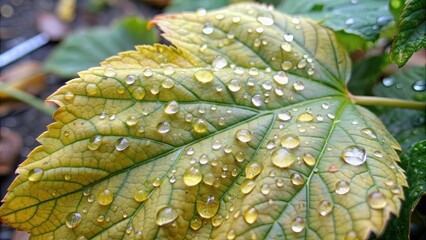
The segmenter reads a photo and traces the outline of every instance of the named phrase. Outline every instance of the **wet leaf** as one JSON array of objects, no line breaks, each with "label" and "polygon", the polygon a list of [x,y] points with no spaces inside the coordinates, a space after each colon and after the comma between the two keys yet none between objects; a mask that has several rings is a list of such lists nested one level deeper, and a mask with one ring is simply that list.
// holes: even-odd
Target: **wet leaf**
[{"label": "wet leaf", "polygon": [[404,153],[401,158],[401,166],[406,171],[408,184],[411,188],[405,189],[405,193],[406,199],[403,203],[401,213],[399,218],[393,218],[390,223],[383,237],[385,239],[410,239],[410,219],[413,211],[420,200],[426,193],[426,140],[422,140],[414,144],[408,149]]},{"label": "wet leaf", "polygon": [[401,21],[400,23],[392,44],[391,55],[391,59],[400,67],[404,66],[405,64],[413,54],[415,52],[421,49],[426,47],[426,13],[424,10],[426,7],[426,1],[422,0],[412,0],[407,2],[407,4],[403,11],[401,15]]},{"label": "wet leaf", "polygon": [[99,62],[122,51],[131,50],[138,44],[152,44],[156,42],[157,36],[154,30],[146,30],[147,21],[135,17],[120,20],[110,27],[101,27],[87,30],[71,34],[54,50],[45,63],[45,69],[58,75],[65,78],[75,77],[77,72],[93,67],[97,66]]},{"label": "wet leaf", "polygon": [[[0,210],[0,219],[12,226],[31,232],[33,238],[65,238],[192,239],[197,237],[205,239],[266,239],[285,238],[342,239],[348,237],[366,238],[370,231],[381,234],[391,213],[398,213],[406,181],[403,173],[395,161],[400,161],[396,152],[399,146],[377,117],[364,108],[356,105],[348,98],[345,85],[349,79],[351,65],[348,56],[331,31],[321,27],[309,20],[287,16],[260,5],[244,3],[200,16],[196,13],[158,16],[154,21],[164,31],[164,35],[176,48],[162,45],[139,46],[136,51],[124,52],[103,62],[100,66],[80,73],[80,77],[69,82],[49,98],[61,106],[54,116],[56,120],[39,139],[42,145],[31,153],[28,159],[18,170],[20,174],[11,187]],[[386,184],[389,178],[400,191],[394,194]]]},{"label": "wet leaf", "polygon": [[213,1],[209,0],[172,0],[169,6],[164,10],[167,12],[176,12],[191,11],[195,11],[198,9],[204,9],[208,10],[215,9],[226,6],[227,5],[231,3],[231,0],[217,0]]},{"label": "wet leaf", "polygon": [[[412,144],[422,140],[426,138],[425,126],[426,120],[426,115],[424,111],[416,111],[404,109],[385,107],[377,107],[380,118],[388,129],[401,145],[405,149]],[[426,79],[426,74],[423,67],[413,67],[382,79],[382,83],[377,85],[373,88],[373,92],[376,96],[389,97],[418,101],[426,101],[426,83],[424,79]],[[400,116],[406,116],[403,118]]]},{"label": "wet leaf", "polygon": [[285,1],[276,7],[277,9],[290,14],[296,14],[314,19],[320,22],[321,25],[328,27],[336,31],[342,30],[348,34],[356,35],[371,41],[378,39],[382,27],[388,25],[393,18],[388,9],[388,1],[384,0],[378,0],[374,1],[368,0],[337,0],[333,1],[323,0],[303,0],[299,1]]}]

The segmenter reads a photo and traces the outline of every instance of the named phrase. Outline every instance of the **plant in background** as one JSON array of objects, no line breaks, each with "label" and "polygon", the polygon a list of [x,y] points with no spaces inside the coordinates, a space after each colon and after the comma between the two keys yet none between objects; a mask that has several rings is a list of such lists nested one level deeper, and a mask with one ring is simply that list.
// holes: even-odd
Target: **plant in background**
[{"label": "plant in background", "polygon": [[[244,3],[209,12],[201,9],[194,13],[174,14],[158,16],[152,21],[164,31],[164,35],[175,47],[160,45],[136,47],[136,51],[123,52],[102,62],[100,66],[79,73],[79,77],[70,81],[48,99],[60,105],[54,116],[55,121],[39,139],[42,145],[34,150],[18,170],[20,174],[13,183],[0,209],[0,219],[14,227],[30,232],[34,239],[52,238],[207,239],[284,239],[303,238],[332,239],[365,239],[372,233],[381,235],[392,212],[398,215],[407,182],[403,169],[398,165],[400,146],[376,115],[360,105],[381,105],[425,110],[425,103],[408,100],[351,95],[346,86],[351,77],[351,63],[346,50],[333,32],[308,19],[289,16],[262,5]],[[414,146],[401,158],[408,161],[416,155],[406,173],[411,174],[414,165],[423,168],[425,141]],[[424,183],[409,177],[409,183],[416,186],[417,195],[408,197],[412,206],[424,189]],[[408,78],[401,75],[391,81],[404,81]]]}]

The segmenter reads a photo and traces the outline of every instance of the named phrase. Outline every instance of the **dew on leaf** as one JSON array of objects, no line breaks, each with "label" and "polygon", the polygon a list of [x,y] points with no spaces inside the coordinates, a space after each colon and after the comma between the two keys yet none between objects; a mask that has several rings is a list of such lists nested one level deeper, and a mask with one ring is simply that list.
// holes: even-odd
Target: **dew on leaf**
[{"label": "dew on leaf", "polygon": [[271,157],[272,163],[276,166],[280,168],[287,168],[291,166],[295,161],[295,155],[287,149],[282,147],[275,149],[272,153]]},{"label": "dew on leaf", "polygon": [[211,23],[208,23],[204,24],[202,31],[204,34],[208,35],[212,33],[213,33],[214,29],[213,25]]},{"label": "dew on leaf", "polygon": [[307,60],[304,58],[300,60],[297,64],[297,68],[301,69],[305,68],[307,64]]},{"label": "dew on leaf", "polygon": [[349,192],[350,191],[350,187],[349,183],[343,180],[341,180],[336,183],[336,188],[335,192],[340,195],[343,195]]},{"label": "dew on leaf", "polygon": [[208,83],[212,81],[214,77],[213,73],[209,70],[205,69],[201,69],[201,70],[196,71],[194,76],[197,81],[204,84]]},{"label": "dew on leaf", "polygon": [[126,84],[130,85],[134,83],[136,78],[135,75],[131,74],[130,74],[126,76],[125,80]]},{"label": "dew on leaf", "polygon": [[252,224],[257,221],[258,216],[258,212],[256,208],[252,207],[250,208],[248,208],[244,213],[244,219],[248,224]]},{"label": "dew on leaf", "polygon": [[88,145],[88,149],[93,151],[99,149],[100,145],[101,147],[102,141],[102,136],[100,135],[96,135],[92,136],[89,140]]},{"label": "dew on leaf", "polygon": [[242,151],[238,151],[234,156],[238,163],[239,162],[243,162],[245,159],[245,155]]},{"label": "dew on leaf", "polygon": [[73,100],[75,96],[72,92],[68,91],[64,94],[64,99],[68,101],[69,101]]},{"label": "dew on leaf", "polygon": [[264,195],[265,195],[269,194],[270,190],[270,188],[269,184],[265,183],[263,184],[262,184],[260,188],[260,192]]},{"label": "dew on leaf", "polygon": [[205,184],[211,186],[213,185],[216,179],[213,173],[209,172],[210,173],[206,173],[202,179]]},{"label": "dew on leaf", "polygon": [[218,227],[223,223],[224,219],[224,217],[222,215],[218,214],[219,215],[215,215],[212,219],[212,223],[213,227]]},{"label": "dew on leaf", "polygon": [[107,67],[109,68],[105,68],[103,74],[105,75],[103,76],[110,77],[115,77],[116,75],[116,73],[113,68]]},{"label": "dew on leaf", "polygon": [[193,122],[192,126],[194,131],[197,133],[201,134],[207,132],[208,128],[207,122],[205,120],[201,119],[197,119]]},{"label": "dew on leaf", "polygon": [[293,115],[289,112],[287,111],[285,112],[279,113],[278,115],[278,119],[280,119],[282,121],[287,121],[291,120],[292,116]]},{"label": "dew on leaf", "polygon": [[254,180],[246,179],[245,179],[241,185],[240,190],[243,194],[247,194],[249,193],[255,188],[256,184]]},{"label": "dew on leaf", "polygon": [[233,17],[232,20],[233,23],[236,24],[240,22],[241,20],[241,18],[239,17]]},{"label": "dew on leaf", "polygon": [[103,206],[106,206],[111,204],[114,198],[114,195],[112,191],[108,189],[101,189],[98,193],[97,195],[98,203]]},{"label": "dew on leaf", "polygon": [[105,221],[105,216],[101,214],[99,216],[98,214],[97,221],[97,222],[101,223]]},{"label": "dew on leaf", "polygon": [[213,67],[218,70],[223,68],[227,66],[228,62],[227,61],[224,57],[220,56],[218,56],[213,60],[212,65]]},{"label": "dew on leaf", "polygon": [[86,85],[86,92],[88,96],[92,96],[97,94],[97,88],[96,84],[90,83]]},{"label": "dew on leaf", "polygon": [[292,231],[297,233],[302,232],[305,226],[305,222],[303,218],[298,216],[299,217],[294,218],[291,224],[291,227]]},{"label": "dew on leaf", "polygon": [[277,179],[276,179],[275,183],[277,187],[281,188],[282,187],[283,187],[285,182],[283,178],[279,178]]},{"label": "dew on leaf", "polygon": [[152,186],[155,187],[159,187],[161,185],[162,181],[163,180],[159,177],[157,177],[153,179],[152,182]]},{"label": "dew on leaf", "polygon": [[202,224],[202,220],[199,219],[201,218],[196,217],[191,220],[190,225],[191,229],[194,229],[192,230],[196,231],[201,228]]},{"label": "dew on leaf", "polygon": [[286,52],[290,52],[292,51],[292,47],[289,43],[285,42],[281,44],[281,49]]},{"label": "dew on leaf", "polygon": [[372,139],[376,139],[377,138],[377,134],[376,133],[373,129],[368,127],[369,128],[363,128],[361,131],[362,134],[366,135]]},{"label": "dew on leaf", "polygon": [[162,226],[170,223],[177,219],[178,215],[177,211],[171,207],[169,206],[168,206],[160,209],[157,213],[156,219],[156,223],[158,226]]},{"label": "dew on leaf", "polygon": [[246,143],[250,141],[251,141],[251,140],[253,136],[252,132],[247,129],[240,129],[236,132],[235,137],[241,142],[242,142]]},{"label": "dew on leaf", "polygon": [[163,134],[164,134],[169,132],[171,127],[169,122],[165,121],[163,122],[158,123],[156,128],[158,133]]},{"label": "dew on leaf", "polygon": [[162,87],[166,89],[170,89],[174,87],[175,85],[174,81],[172,79],[168,78],[166,79],[162,82]]},{"label": "dew on leaf", "polygon": [[304,162],[309,166],[314,166],[316,162],[316,160],[315,156],[309,153],[304,153],[302,157]]},{"label": "dew on leaf", "polygon": [[259,75],[259,71],[258,68],[254,67],[251,67],[248,72],[249,75],[251,76],[255,76]]},{"label": "dew on leaf", "polygon": [[307,112],[303,112],[305,113],[301,113],[299,116],[298,114],[297,121],[302,122],[310,122],[314,120],[314,116],[311,113]]},{"label": "dew on leaf", "polygon": [[317,209],[318,213],[322,216],[327,216],[333,209],[333,205],[330,201],[326,200],[323,200],[318,204]]},{"label": "dew on leaf", "polygon": [[282,71],[279,71],[275,74],[274,74],[273,78],[276,83],[280,85],[286,85],[288,82],[288,77],[286,73]]},{"label": "dew on leaf", "polygon": [[138,87],[133,91],[132,96],[137,100],[142,100],[145,96],[146,93],[144,88],[140,87]]},{"label": "dew on leaf", "polygon": [[148,67],[149,68],[147,68],[143,71],[143,75],[146,77],[151,77],[153,74],[153,70],[152,69]]},{"label": "dew on leaf", "polygon": [[222,146],[222,144],[220,140],[214,140],[212,145],[212,149],[215,150],[217,150],[221,148]]},{"label": "dew on leaf", "polygon": [[426,81],[424,80],[418,80],[414,82],[412,86],[412,89],[415,91],[420,92],[425,91],[426,87]]},{"label": "dew on leaf", "polygon": [[344,240],[358,240],[358,239],[357,235],[355,231],[350,231],[346,233],[345,236]]},{"label": "dew on leaf", "polygon": [[40,181],[44,174],[44,171],[40,168],[34,168],[30,170],[28,174],[28,180],[31,182],[36,182]]},{"label": "dew on leaf", "polygon": [[122,138],[117,139],[116,143],[115,144],[115,149],[118,151],[123,151],[129,147],[130,143],[130,141],[126,138],[120,137]]},{"label": "dew on leaf", "polygon": [[261,173],[263,169],[263,165],[259,162],[251,162],[247,164],[245,170],[246,178],[248,179],[252,179],[256,177]]},{"label": "dew on leaf", "polygon": [[202,217],[208,219],[213,217],[217,212],[219,208],[219,203],[218,199],[214,196],[208,193],[200,196],[197,200],[196,206],[198,214]]},{"label": "dew on leaf", "polygon": [[395,83],[395,79],[392,77],[385,77],[387,78],[383,78],[382,82],[385,87],[389,87],[391,86]]},{"label": "dew on leaf", "polygon": [[149,194],[148,192],[142,189],[141,189],[134,191],[133,197],[136,202],[143,202],[148,198]]},{"label": "dew on leaf", "polygon": [[262,12],[264,13],[260,13],[257,17],[257,21],[260,23],[265,26],[270,26],[274,24],[274,20],[272,15],[268,12]]},{"label": "dew on leaf", "polygon": [[251,99],[254,106],[259,107],[263,105],[263,99],[262,95],[258,94],[255,95],[251,98],[253,99]]},{"label": "dew on leaf", "polygon": [[92,194],[90,194],[87,199],[88,202],[90,203],[94,202],[95,198],[96,197]]},{"label": "dew on leaf", "polygon": [[380,192],[373,192],[369,194],[367,198],[367,201],[370,207],[374,209],[381,209],[385,208],[387,204],[386,197]]},{"label": "dew on leaf", "polygon": [[289,149],[293,149],[299,146],[300,144],[300,140],[298,136],[293,134],[288,134],[282,137],[281,138],[280,143],[282,147]]},{"label": "dew on leaf", "polygon": [[365,148],[362,147],[357,145],[352,145],[347,147],[342,151],[341,155],[341,159],[347,163],[354,166],[358,166],[364,164],[364,161],[365,163],[367,157]]},{"label": "dew on leaf", "polygon": [[232,227],[227,233],[227,240],[232,240],[236,238],[236,233],[234,229]]},{"label": "dew on leaf", "polygon": [[297,173],[293,173],[292,175],[291,173],[290,179],[293,185],[298,186],[303,185],[304,183],[304,178],[301,174]]},{"label": "dew on leaf", "polygon": [[71,229],[75,228],[81,223],[82,219],[82,215],[80,213],[76,212],[70,212],[66,217],[65,222],[67,227]]},{"label": "dew on leaf", "polygon": [[172,115],[170,114],[175,114],[179,112],[180,108],[179,103],[173,100],[174,101],[170,101],[164,105],[163,110],[164,113],[168,114]]},{"label": "dew on leaf", "polygon": [[300,91],[304,90],[305,87],[304,86],[303,82],[299,81],[295,81],[297,82],[293,83],[293,89],[296,91]]},{"label": "dew on leaf", "polygon": [[354,25],[355,20],[353,18],[349,18],[345,20],[345,24],[348,26],[352,25],[353,23]]},{"label": "dew on leaf", "polygon": [[193,166],[189,166],[185,171],[183,176],[183,180],[186,186],[194,186],[200,183],[202,179],[202,174],[201,170],[197,167]]},{"label": "dew on leaf", "polygon": [[168,66],[165,66],[163,71],[165,75],[169,76],[174,74],[175,72],[174,67],[170,65],[166,65]]},{"label": "dew on leaf", "polygon": [[132,127],[136,125],[138,121],[138,120],[135,116],[131,115],[127,117],[126,122],[126,123],[128,127]]},{"label": "dew on leaf", "polygon": [[236,92],[240,90],[241,89],[241,85],[238,79],[235,79],[231,80],[228,84],[228,89],[232,92]]},{"label": "dew on leaf", "polygon": [[286,42],[292,42],[294,38],[294,36],[290,34],[284,34],[283,37]]}]

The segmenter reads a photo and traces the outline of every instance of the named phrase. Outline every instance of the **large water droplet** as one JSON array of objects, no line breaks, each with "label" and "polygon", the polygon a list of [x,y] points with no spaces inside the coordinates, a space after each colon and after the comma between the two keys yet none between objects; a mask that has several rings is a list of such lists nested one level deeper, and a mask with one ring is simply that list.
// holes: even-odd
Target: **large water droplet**
[{"label": "large water droplet", "polygon": [[192,228],[195,232],[196,231],[201,228],[202,224],[203,224],[202,221],[203,220],[201,220],[197,217],[193,218],[190,223],[191,230]]},{"label": "large water droplet", "polygon": [[211,34],[214,30],[214,28],[212,24],[211,23],[208,23],[204,24],[202,31],[203,33],[207,35]]},{"label": "large water droplet", "polygon": [[99,149],[100,145],[101,147],[102,141],[102,136],[100,135],[96,135],[92,136],[89,140],[88,145],[88,149],[93,151]]},{"label": "large water droplet", "polygon": [[244,219],[248,224],[252,224],[257,221],[258,216],[258,212],[256,208],[252,207],[250,208],[249,208],[245,211],[244,215]]},{"label": "large water droplet", "polygon": [[115,149],[118,151],[123,151],[129,147],[130,143],[130,141],[126,138],[121,137],[121,138],[118,139],[115,144]]},{"label": "large water droplet", "polygon": [[167,206],[160,209],[157,213],[156,219],[156,223],[158,226],[162,226],[172,222],[177,219],[178,215],[177,211],[171,207]]},{"label": "large water droplet", "polygon": [[251,162],[247,164],[245,170],[246,178],[248,179],[252,179],[256,177],[261,173],[263,169],[263,165],[259,162]]},{"label": "large water droplet", "polygon": [[288,134],[284,136],[283,136],[280,141],[282,147],[284,147],[288,149],[293,149],[299,146],[300,142],[300,141],[299,137],[293,134]]},{"label": "large water droplet", "polygon": [[424,80],[418,80],[414,82],[412,86],[412,89],[415,91],[420,92],[425,91],[426,87],[426,81]]},{"label": "large water droplet", "polygon": [[333,205],[330,201],[326,200],[324,200],[320,202],[317,208],[318,213],[322,216],[327,216],[333,209]]},{"label": "large water droplet", "polygon": [[218,70],[223,68],[227,66],[228,62],[227,61],[224,57],[220,56],[217,56],[212,63],[212,66],[216,69]]},{"label": "large water droplet", "polygon": [[297,217],[295,218],[294,218],[291,224],[291,227],[292,231],[297,233],[302,232],[305,226],[305,222],[303,218],[301,217]]},{"label": "large water droplet", "polygon": [[290,179],[293,185],[298,186],[303,185],[304,183],[304,178],[301,174],[297,173],[293,173],[292,175],[291,173]]},{"label": "large water droplet", "polygon": [[98,192],[97,196],[99,205],[106,206],[111,204],[114,198],[114,195],[112,191],[108,189],[102,189]]},{"label": "large water droplet", "polygon": [[380,192],[373,192],[369,194],[367,198],[367,201],[370,207],[374,209],[381,209],[385,208],[387,204],[386,197]]},{"label": "large water droplet", "polygon": [[211,82],[214,78],[214,77],[213,73],[209,70],[203,69],[196,71],[194,76],[196,80],[204,84]]},{"label": "large water droplet", "polygon": [[192,126],[194,131],[197,133],[201,134],[207,132],[208,128],[207,122],[205,120],[201,119],[197,119],[193,122]]},{"label": "large water droplet", "polygon": [[202,174],[201,170],[197,167],[193,166],[191,166],[187,168],[184,173],[183,178],[184,183],[188,186],[194,186],[200,183],[202,179]]},{"label": "large water droplet", "polygon": [[197,200],[196,208],[199,215],[204,218],[212,218],[217,212],[219,208],[219,203],[218,199],[214,196],[207,193],[200,196]]},{"label": "large water droplet", "polygon": [[307,112],[303,112],[305,113],[301,113],[297,118],[298,121],[301,122],[309,122],[313,121],[314,117],[311,113]]},{"label": "large water droplet", "polygon": [[306,162],[304,163],[310,166],[314,166],[316,162],[316,160],[315,156],[309,153],[304,153],[302,157],[304,162]]},{"label": "large water droplet", "polygon": [[340,195],[343,195],[349,192],[350,191],[350,187],[349,183],[343,180],[336,182],[336,188],[335,192]]},{"label": "large water droplet", "polygon": [[280,148],[275,149],[272,153],[271,157],[272,163],[276,166],[280,168],[286,168],[290,166],[294,163],[295,159],[295,155],[291,152],[285,148],[280,147]]},{"label": "large water droplet", "polygon": [[148,192],[142,189],[140,189],[135,191],[133,196],[134,200],[138,202],[142,202],[146,200],[148,198],[149,194]]},{"label": "large water droplet", "polygon": [[362,147],[357,145],[352,145],[347,147],[342,151],[341,155],[341,159],[345,161],[347,163],[354,166],[358,166],[364,164],[365,160],[366,162],[366,157],[367,157],[365,148]]},{"label": "large water droplet", "polygon": [[175,113],[179,112],[180,108],[179,103],[173,100],[174,101],[171,101],[165,104],[163,108],[163,112],[167,114],[177,114]]},{"label": "large water droplet", "polygon": [[251,141],[251,140],[253,136],[252,132],[247,129],[240,129],[236,132],[235,137],[240,141],[246,143],[250,141]]},{"label": "large water droplet", "polygon": [[156,128],[158,133],[163,134],[164,134],[169,132],[171,127],[169,122],[165,121],[163,122],[158,123]]},{"label": "large water droplet", "polygon": [[76,212],[70,212],[66,217],[66,222],[65,222],[67,227],[71,229],[75,228],[81,223],[82,219],[82,215],[80,213]]},{"label": "large water droplet", "polygon": [[41,168],[34,168],[30,170],[28,174],[28,180],[31,182],[36,182],[40,181],[43,176],[44,172]]}]

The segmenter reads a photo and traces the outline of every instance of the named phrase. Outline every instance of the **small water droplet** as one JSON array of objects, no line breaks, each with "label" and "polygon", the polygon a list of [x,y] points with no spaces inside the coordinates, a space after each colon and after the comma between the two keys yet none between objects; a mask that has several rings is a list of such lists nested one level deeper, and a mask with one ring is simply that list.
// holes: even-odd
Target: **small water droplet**
[{"label": "small water droplet", "polygon": [[420,92],[425,91],[426,87],[426,81],[424,80],[418,80],[414,82],[412,86],[412,89],[415,91]]},{"label": "small water droplet", "polygon": [[290,34],[284,34],[283,37],[286,42],[292,42],[294,38],[294,36]]},{"label": "small water droplet", "polygon": [[255,181],[249,179],[245,179],[241,185],[240,189],[243,194],[247,194],[251,192],[255,187],[256,185]]},{"label": "small water droplet", "polygon": [[212,149],[215,150],[216,150],[220,149],[222,145],[220,140],[215,140],[212,145]]},{"label": "small water droplet", "polygon": [[311,113],[307,112],[303,112],[305,113],[301,113],[297,118],[298,121],[301,122],[310,122],[314,120],[314,116]]},{"label": "small water droplet", "polygon": [[251,141],[251,140],[253,136],[252,132],[247,129],[240,129],[236,132],[235,137],[240,141],[246,143],[250,141]]},{"label": "small water droplet", "polygon": [[92,96],[97,94],[97,88],[96,84],[90,83],[86,85],[86,91],[87,95]]},{"label": "small water droplet", "polygon": [[195,232],[196,231],[201,228],[203,223],[202,224],[202,219],[201,221],[198,217],[194,217],[191,221],[190,224],[191,230],[192,228]]},{"label": "small water droplet", "polygon": [[389,87],[393,85],[395,82],[395,81],[393,77],[385,77],[387,78],[383,78],[382,82],[385,87]]},{"label": "small water droplet", "polygon": [[175,72],[174,67],[170,65],[166,65],[168,66],[165,66],[163,72],[165,73],[163,74],[169,76],[174,74]]},{"label": "small water droplet", "polygon": [[70,101],[74,99],[75,95],[71,92],[67,91],[64,95],[64,99],[68,101]]},{"label": "small water droplet", "polygon": [[286,42],[285,42],[281,44],[281,49],[286,52],[290,52],[292,51],[292,47],[290,43]]},{"label": "small water droplet", "polygon": [[376,132],[371,128],[364,128],[361,130],[361,134],[362,133],[373,139],[376,139],[377,137]]},{"label": "small water droplet", "polygon": [[387,204],[386,197],[380,192],[373,192],[369,194],[367,198],[367,201],[370,207],[374,209],[381,209],[385,208]]},{"label": "small water droplet", "polygon": [[293,89],[296,91],[300,91],[304,90],[305,87],[304,86],[303,82],[299,81],[295,81],[297,82],[293,83]]},{"label": "small water droplet", "polygon": [[134,83],[136,78],[135,75],[131,74],[130,74],[126,76],[125,80],[126,84],[130,85]]},{"label": "small water droplet", "polygon": [[344,240],[358,240],[358,239],[357,235],[355,231],[350,231],[346,233],[345,236]]},{"label": "small water droplet", "polygon": [[216,69],[218,70],[223,68],[227,66],[228,62],[227,61],[224,57],[220,56],[217,56],[212,63],[212,66]]},{"label": "small water droplet", "polygon": [[171,207],[169,206],[168,206],[160,209],[157,213],[156,219],[156,223],[158,226],[162,226],[170,223],[177,219],[178,215],[177,211]]},{"label": "small water droplet", "polygon": [[219,208],[219,203],[218,199],[214,196],[207,193],[200,196],[197,200],[196,206],[198,214],[202,217],[208,219],[213,217],[217,212]]},{"label": "small water droplet", "polygon": [[64,176],[64,178],[66,181],[70,181],[71,179],[71,175],[67,174]]},{"label": "small water droplet", "polygon": [[136,125],[138,121],[138,120],[135,116],[131,115],[127,117],[126,122],[126,123],[128,127],[132,127]]},{"label": "small water droplet", "polygon": [[90,203],[94,202],[95,198],[96,197],[92,194],[90,194],[87,199],[88,202]]},{"label": "small water droplet", "polygon": [[292,175],[291,173],[290,179],[293,185],[298,186],[303,185],[304,183],[304,178],[301,174],[297,173],[293,173]]},{"label": "small water droplet", "polygon": [[102,189],[98,192],[97,196],[99,205],[106,206],[111,204],[114,198],[114,195],[112,191],[108,189]]},{"label": "small water droplet", "polygon": [[214,227],[218,227],[223,223],[224,219],[224,217],[222,215],[218,214],[219,215],[215,215],[212,219],[212,224]]},{"label": "small water droplet", "polygon": [[146,77],[151,77],[153,74],[153,70],[152,69],[148,67],[149,68],[147,68],[143,71],[143,75]]},{"label": "small water droplet", "polygon": [[247,164],[245,170],[246,178],[248,179],[252,179],[256,177],[261,173],[263,169],[263,165],[259,162],[251,162]]},{"label": "small water droplet", "polygon": [[236,233],[234,229],[232,227],[227,233],[227,240],[234,240],[236,236]]},{"label": "small water droplet", "polygon": [[286,168],[290,166],[294,163],[295,159],[295,155],[287,149],[285,148],[280,147],[273,151],[271,157],[272,163],[276,166],[280,168]]},{"label": "small water droplet", "polygon": [[140,87],[138,87],[133,91],[132,96],[137,100],[142,100],[145,96],[146,93],[144,88]]},{"label": "small water droplet", "polygon": [[314,166],[316,162],[316,160],[315,156],[309,153],[304,153],[302,157],[304,162],[309,166]]},{"label": "small water droplet", "polygon": [[305,222],[303,218],[298,216],[299,217],[294,218],[291,224],[291,227],[292,231],[297,233],[302,232],[305,226]]},{"label": "small water droplet", "polygon": [[70,212],[66,217],[66,222],[65,222],[67,227],[71,229],[75,228],[81,223],[82,219],[82,215],[80,213],[76,212]]},{"label": "small water droplet", "polygon": [[143,202],[148,198],[149,194],[148,192],[142,189],[140,189],[135,191],[133,197],[135,201],[139,202]]},{"label": "small water droplet", "polygon": [[252,102],[254,106],[259,107],[263,105],[263,99],[262,95],[258,94],[254,95],[252,98]]},{"label": "small water droplet", "polygon": [[202,179],[202,174],[201,170],[197,167],[193,166],[189,166],[185,171],[183,176],[183,180],[186,186],[194,186],[200,183]]},{"label": "small water droplet", "polygon": [[197,133],[201,134],[207,132],[208,128],[207,122],[205,120],[201,119],[197,119],[193,122],[192,126],[194,131]]},{"label": "small water droplet", "polygon": [[300,141],[299,137],[293,134],[288,134],[284,136],[283,136],[280,141],[282,147],[284,147],[288,149],[293,149],[299,146],[300,142]]},{"label": "small water droplet", "polygon": [[343,195],[349,192],[350,191],[350,187],[349,183],[343,180],[336,182],[336,188],[335,192],[340,195]]},{"label": "small water droplet", "polygon": [[130,143],[130,141],[126,138],[121,137],[121,138],[118,139],[115,144],[115,149],[118,151],[123,151],[129,147]]},{"label": "small water droplet", "polygon": [[353,18],[349,18],[345,20],[345,24],[348,26],[352,25],[353,23],[354,25],[355,20]]},{"label": "small water droplet", "polygon": [[175,85],[174,81],[172,79],[168,78],[166,79],[162,82],[162,87],[166,89],[170,89],[174,87]]},{"label": "small water droplet", "polygon": [[260,192],[264,195],[265,195],[269,194],[270,190],[270,186],[266,183],[264,183],[260,188]]},{"label": "small water droplet", "polygon": [[244,219],[248,224],[252,224],[257,221],[258,216],[258,212],[256,208],[252,207],[250,208],[249,208],[245,211],[244,215]]},{"label": "small water droplet", "polygon": [[98,214],[97,220],[100,224],[101,223],[105,221],[105,216],[101,214],[99,216]]},{"label": "small water droplet", "polygon": [[322,106],[321,107],[326,110],[329,109],[330,105],[328,103],[324,103],[320,105]]},{"label": "small water droplet", "polygon": [[205,69],[202,69],[195,72],[194,78],[201,83],[205,84],[211,82],[214,78],[214,77],[213,73],[209,70]]},{"label": "small water droplet", "polygon": [[163,134],[168,133],[170,130],[171,126],[169,122],[165,121],[163,122],[158,123],[156,128],[158,133]]},{"label": "small water droplet", "polygon": [[102,141],[102,136],[100,135],[96,135],[92,136],[89,140],[88,145],[88,149],[93,151],[99,149],[100,145],[101,147]]},{"label": "small water droplet", "polygon": [[281,64],[281,68],[285,71],[289,70],[290,68],[291,70],[292,64],[290,61],[285,61]]},{"label": "small water droplet", "polygon": [[278,118],[282,121],[287,121],[291,120],[292,116],[292,114],[290,112],[286,111],[287,112],[283,112],[278,114]]},{"label": "small water droplet", "polygon": [[167,114],[177,114],[175,113],[179,112],[180,108],[179,103],[175,101],[171,101],[167,103],[166,103],[163,108],[163,112]]},{"label": "small water droplet", "polygon": [[240,22],[241,20],[241,18],[239,17],[233,17],[232,20],[233,23],[236,24]]},{"label": "small water droplet", "polygon": [[34,168],[30,170],[28,174],[28,180],[31,182],[36,182],[40,181],[43,176],[44,172],[41,168]]},{"label": "small water droplet", "polygon": [[231,80],[228,84],[228,88],[230,91],[235,92],[239,91],[241,89],[241,85],[239,80],[238,79],[235,79]]},{"label": "small water droplet", "polygon": [[367,157],[365,148],[362,147],[357,145],[352,145],[347,147],[342,151],[341,155],[341,159],[345,161],[347,163],[354,166],[358,166],[364,164],[364,161],[365,163]]},{"label": "small water droplet", "polygon": [[238,151],[234,156],[238,163],[239,162],[243,162],[245,159],[245,155],[242,151]]},{"label": "small water droplet", "polygon": [[307,60],[304,58],[303,58],[298,62],[297,67],[297,68],[301,69],[305,68],[307,64]]},{"label": "small water droplet", "polygon": [[318,213],[322,216],[327,216],[333,209],[333,205],[330,201],[326,200],[324,200],[320,202],[317,208]]},{"label": "small water droplet", "polygon": [[274,20],[272,15],[268,12],[262,12],[264,13],[260,13],[257,17],[257,21],[260,23],[265,26],[270,26],[274,24]]},{"label": "small water droplet", "polygon": [[214,29],[213,25],[210,23],[205,23],[203,27],[202,32],[207,35],[211,35],[209,34],[213,33]]}]

